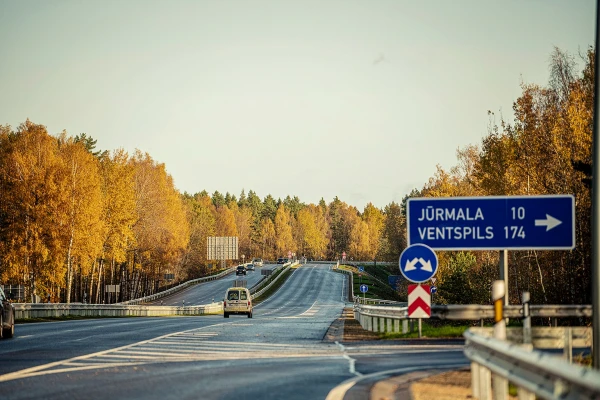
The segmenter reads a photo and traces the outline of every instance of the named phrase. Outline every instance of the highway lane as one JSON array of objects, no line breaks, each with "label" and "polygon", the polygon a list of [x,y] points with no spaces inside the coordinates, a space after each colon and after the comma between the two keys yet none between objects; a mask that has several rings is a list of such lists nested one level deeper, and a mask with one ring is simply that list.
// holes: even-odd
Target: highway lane
[{"label": "highway lane", "polygon": [[[329,270],[328,266],[305,266],[296,270],[275,295],[257,306],[252,320],[240,315],[225,319],[221,316],[100,320],[63,323],[70,327],[81,322],[81,327],[61,337],[57,346],[47,342],[58,338],[50,334],[53,329],[36,324],[24,332],[25,325],[19,325],[15,340],[0,342],[0,356],[12,361],[15,353],[6,350],[6,345],[18,347],[18,352],[45,351],[35,361],[29,360],[28,366],[37,365],[35,369],[10,368],[10,375],[3,370],[0,376],[0,393],[11,393],[7,398],[21,399],[36,398],[59,399],[67,397],[92,399],[101,398],[161,399],[262,398],[270,399],[285,398],[293,399],[322,398],[343,381],[368,377],[355,383],[346,394],[347,398],[363,398],[370,385],[369,374],[400,368],[410,370],[443,366],[468,365],[462,353],[462,346],[452,345],[417,346],[402,343],[370,342],[359,344],[341,344],[322,341],[329,326],[340,315],[345,304],[343,300],[345,276]],[[26,334],[40,335],[49,348],[44,350],[39,341],[27,341],[22,336]],[[76,342],[87,336],[93,336],[85,346]],[[64,350],[70,343],[78,350]],[[122,323],[106,328],[106,323]]]},{"label": "highway lane", "polygon": [[191,286],[181,291],[149,303],[153,305],[178,306],[189,306],[206,304],[222,301],[226,291],[233,283],[237,279],[246,280],[249,288],[255,285],[264,277],[260,271],[275,268],[277,265],[266,265],[262,267],[255,268],[255,271],[248,271],[246,275],[237,276],[234,272],[220,279],[212,281],[206,282]]}]

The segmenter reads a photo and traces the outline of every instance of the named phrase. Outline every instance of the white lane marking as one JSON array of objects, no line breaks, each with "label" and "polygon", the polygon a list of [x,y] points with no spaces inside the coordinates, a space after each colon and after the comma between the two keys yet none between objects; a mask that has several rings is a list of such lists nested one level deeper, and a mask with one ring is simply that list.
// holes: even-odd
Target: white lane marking
[{"label": "white lane marking", "polygon": [[20,339],[33,337],[33,335],[25,335],[23,336],[18,336],[15,338]]},{"label": "white lane marking", "polygon": [[355,364],[356,360],[349,356],[346,351],[345,346],[340,343],[337,341],[335,341],[335,344],[339,346],[343,354],[343,358],[349,361],[349,371],[350,373],[359,377],[363,374],[355,370]]},{"label": "white lane marking", "polygon": [[469,364],[460,364],[436,365],[435,368],[430,366],[408,367],[398,369],[382,371],[349,379],[345,381],[330,391],[325,400],[343,400],[347,391],[357,383],[363,380],[376,378],[387,375],[401,375],[406,373],[424,370],[449,370],[463,368]]},{"label": "white lane marking", "polygon": [[89,337],[85,337],[73,340],[74,341],[80,341],[92,338],[95,336],[87,336]]},{"label": "white lane marking", "polygon": [[286,285],[292,277],[297,271],[301,269],[302,268],[297,268],[295,269],[294,269],[291,275],[287,278],[285,283],[280,286],[278,290],[274,293],[267,299],[254,307],[255,308],[257,308],[263,305],[271,300],[277,296],[275,296],[283,287],[287,286]]},{"label": "white lane marking", "polygon": [[[67,363],[82,361],[86,361],[91,358],[106,355],[110,355],[116,352],[155,341],[198,330],[216,326],[227,325],[227,323],[220,323],[218,324],[210,325],[205,327],[192,329],[184,331],[168,334],[151,339],[131,344],[111,349],[72,358],[65,360],[48,363],[5,374],[0,376],[0,382],[3,382],[27,377],[52,374],[63,372],[65,369],[50,369],[52,368],[59,367]],[[86,365],[85,367],[81,367],[81,369],[87,369],[98,368],[96,363],[92,366]]]},{"label": "white lane marking", "polygon": [[343,400],[344,397],[347,391],[354,386],[356,382],[354,381],[348,381],[344,383],[339,385],[330,391],[327,397],[326,396],[326,400]]}]

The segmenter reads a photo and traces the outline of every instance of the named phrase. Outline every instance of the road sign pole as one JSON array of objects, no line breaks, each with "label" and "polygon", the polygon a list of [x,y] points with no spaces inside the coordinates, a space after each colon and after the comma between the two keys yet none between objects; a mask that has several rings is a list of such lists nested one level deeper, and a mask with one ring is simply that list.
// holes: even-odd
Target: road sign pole
[{"label": "road sign pole", "polygon": [[593,337],[592,356],[594,369],[600,370],[600,226],[600,180],[598,179],[600,176],[600,122],[599,118],[600,106],[600,92],[599,88],[600,76],[599,70],[600,58],[598,50],[600,45],[600,0],[596,3],[596,36],[595,59],[595,90],[593,132],[592,165],[593,170],[592,175],[592,266],[592,294],[593,326],[592,333]]}]

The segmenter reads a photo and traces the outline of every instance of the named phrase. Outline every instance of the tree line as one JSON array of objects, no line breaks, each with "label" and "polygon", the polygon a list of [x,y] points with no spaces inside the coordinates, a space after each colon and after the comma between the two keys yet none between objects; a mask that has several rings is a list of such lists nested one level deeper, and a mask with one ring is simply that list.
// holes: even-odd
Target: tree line
[{"label": "tree line", "polygon": [[[346,252],[349,258],[373,260],[385,250],[391,255],[400,247],[398,229],[402,229],[399,204],[391,203],[384,211],[368,204],[362,212],[336,198],[330,203],[304,204],[296,196],[278,200],[269,195],[261,199],[255,192],[242,190],[239,196],[215,192],[211,195],[204,191],[192,195],[178,192],[164,165],[153,160],[149,154],[138,151],[130,154],[121,149],[113,151],[95,151],[96,140],[84,134],[70,136],[65,132],[52,136],[44,126],[28,120],[13,130],[9,125],[0,127],[0,278],[5,286],[22,284],[26,289],[26,300],[103,302],[129,299],[151,294],[170,284],[164,277],[171,275],[178,281],[200,277],[210,273],[217,261],[207,259],[207,236],[238,236],[239,254],[272,260],[292,252],[308,258],[333,259]],[[106,285],[120,285],[118,296],[106,294]]]},{"label": "tree line", "polygon": [[[530,291],[532,303],[544,304],[591,304],[591,175],[594,84],[594,49],[578,56],[584,64],[581,73],[577,72],[576,57],[555,47],[550,56],[548,84],[544,86],[522,82],[522,94],[513,104],[514,119],[510,121],[491,112],[488,132],[479,145],[468,145],[457,151],[457,164],[448,171],[439,166],[436,172],[420,190],[414,190],[409,196],[435,197],[460,196],[574,194],[576,211],[576,247],[571,251],[509,251],[509,299],[512,304],[519,304],[521,291]],[[440,252],[439,289],[438,301],[452,304],[465,303],[485,304],[490,302],[490,290],[492,281],[499,278],[498,251],[474,251],[470,252]]]},{"label": "tree line", "polygon": [[[323,198],[316,204],[305,204],[296,196],[277,200],[270,194],[261,199],[252,189],[236,195],[217,192],[179,193],[164,165],[155,161],[149,154],[136,151],[131,155],[123,150],[96,151],[96,140],[86,135],[49,134],[46,128],[28,120],[13,130],[10,126],[0,126],[0,278],[5,285],[25,285],[28,295],[56,301],[115,301],[105,293],[106,285],[120,285],[119,301],[151,294],[173,283],[164,278],[170,273],[179,281],[208,275],[217,261],[207,259],[207,236],[238,236],[240,255],[272,260],[292,252],[310,259],[339,259],[345,251],[348,259],[397,261],[406,244],[406,200],[410,197],[440,197],[455,196],[573,194],[576,199],[577,246],[573,251],[510,251],[509,256],[509,294],[511,303],[517,303],[522,290],[530,290],[533,303],[590,303],[591,138],[593,117],[594,49],[581,56],[585,65],[578,75],[574,56],[555,48],[550,60],[550,79],[547,86],[522,83],[522,95],[513,103],[514,121],[509,121],[489,111],[489,130],[479,145],[469,145],[457,151],[457,165],[446,171],[441,166],[423,187],[408,193],[400,204],[392,202],[381,209],[369,203],[361,211],[336,197],[328,204]],[[438,291],[435,302],[488,304],[491,282],[498,278],[498,253],[489,251],[469,252],[439,252]]]}]

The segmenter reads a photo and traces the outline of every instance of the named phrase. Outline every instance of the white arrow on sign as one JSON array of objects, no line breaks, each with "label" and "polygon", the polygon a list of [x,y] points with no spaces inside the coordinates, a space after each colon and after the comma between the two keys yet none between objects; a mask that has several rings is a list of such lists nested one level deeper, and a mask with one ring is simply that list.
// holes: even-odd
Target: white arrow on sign
[{"label": "white arrow on sign", "polygon": [[411,260],[407,260],[406,265],[404,271],[411,271],[417,269],[416,266],[417,263],[421,263],[422,266],[421,269],[430,272],[432,272],[433,269],[430,261],[426,261],[422,258],[418,258],[418,260],[415,256],[415,258]]},{"label": "white arrow on sign", "polygon": [[535,226],[546,226],[546,231],[548,231],[561,224],[563,222],[553,217],[548,214],[546,214],[546,219],[542,219],[540,220],[536,219],[535,222]]},{"label": "white arrow on sign", "polygon": [[431,272],[433,271],[432,266],[430,261],[426,261],[422,258],[419,259],[419,260],[422,266],[422,268],[420,269],[427,271],[427,272]]}]

